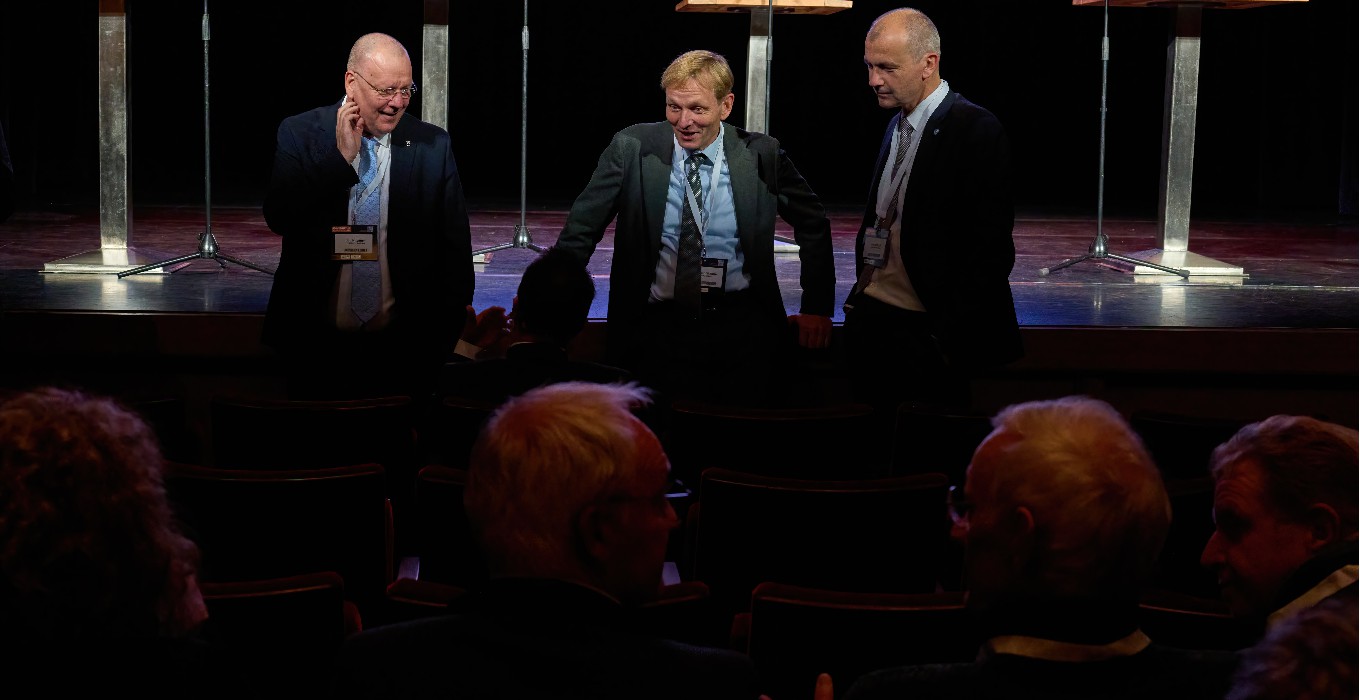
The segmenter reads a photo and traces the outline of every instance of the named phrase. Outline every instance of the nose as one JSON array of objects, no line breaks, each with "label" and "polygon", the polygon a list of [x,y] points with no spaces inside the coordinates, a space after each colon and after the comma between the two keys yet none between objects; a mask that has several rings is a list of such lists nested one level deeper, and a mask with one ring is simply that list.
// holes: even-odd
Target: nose
[{"label": "nose", "polygon": [[882,84],[882,77],[876,69],[871,67],[867,69],[868,77],[868,84],[872,87],[877,87]]},{"label": "nose", "polygon": [[666,499],[666,512],[668,527],[668,529],[674,529],[680,526],[680,520],[676,511],[670,499]]},{"label": "nose", "polygon": [[1215,531],[1206,544],[1201,555],[1200,563],[1203,568],[1212,568],[1224,562],[1223,549],[1219,533]]}]

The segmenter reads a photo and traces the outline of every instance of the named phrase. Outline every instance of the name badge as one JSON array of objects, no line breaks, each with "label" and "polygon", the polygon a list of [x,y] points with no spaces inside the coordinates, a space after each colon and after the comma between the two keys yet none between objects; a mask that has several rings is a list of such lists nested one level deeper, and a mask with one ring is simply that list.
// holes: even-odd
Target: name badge
[{"label": "name badge", "polygon": [[712,289],[721,290],[725,288],[725,279],[727,263],[726,259],[703,258],[701,262],[700,279],[701,290],[706,292]]},{"label": "name badge", "polygon": [[337,261],[378,260],[377,237],[377,225],[340,225],[331,228],[334,239],[334,245],[331,259]]},{"label": "name badge", "polygon": [[864,264],[881,269],[886,265],[889,245],[890,230],[884,226],[869,231],[866,227],[862,252]]}]

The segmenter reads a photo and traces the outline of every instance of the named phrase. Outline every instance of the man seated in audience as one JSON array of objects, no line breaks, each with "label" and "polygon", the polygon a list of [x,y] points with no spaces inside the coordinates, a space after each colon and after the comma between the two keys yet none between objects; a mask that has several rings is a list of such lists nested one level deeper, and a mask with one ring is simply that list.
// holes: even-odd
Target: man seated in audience
[{"label": "man seated in audience", "polygon": [[470,594],[455,614],[372,628],[350,638],[342,650],[337,690],[341,696],[360,698],[684,698],[758,698],[755,671],[749,659],[737,652],[691,646],[642,634],[633,627],[632,608],[658,595],[669,531],[679,523],[668,500],[669,464],[657,438],[632,412],[651,397],[636,386],[565,382],[534,389],[510,399],[495,412],[474,449],[465,496],[468,518],[484,552],[492,577],[485,587]]},{"label": "man seated in audience", "polygon": [[1215,529],[1202,554],[1201,563],[1215,572],[1223,595],[1234,615],[1254,625],[1270,626],[1328,597],[1357,597],[1357,474],[1360,455],[1357,450],[1357,431],[1310,417],[1277,415],[1246,426],[1213,452],[1209,465],[1215,483],[1214,500]]},{"label": "man seated in audience", "polygon": [[439,396],[451,395],[498,404],[507,398],[541,385],[568,380],[610,383],[629,380],[629,373],[623,369],[598,363],[568,359],[568,346],[585,327],[596,292],[592,276],[573,256],[559,249],[550,248],[528,265],[524,271],[508,320],[502,307],[489,307],[469,320],[457,349],[458,355],[442,369],[437,390]]},{"label": "man seated in audience", "polygon": [[1272,626],[1261,641],[1245,652],[1226,700],[1354,700],[1360,696],[1360,685],[1357,681],[1357,662],[1360,652],[1357,636],[1357,598],[1334,596],[1302,610]]},{"label": "man seated in audience", "polygon": [[1106,403],[1083,396],[1010,405],[993,418],[994,431],[979,445],[968,468],[963,498],[952,502],[957,532],[964,538],[967,600],[985,641],[975,662],[908,666],[881,670],[862,677],[849,690],[846,699],[895,698],[1084,698],[1088,699],[1223,698],[1233,666],[1233,653],[1173,649],[1153,643],[1138,627],[1138,599],[1166,536],[1171,516],[1170,503],[1158,471],[1141,442],[1119,413]]}]

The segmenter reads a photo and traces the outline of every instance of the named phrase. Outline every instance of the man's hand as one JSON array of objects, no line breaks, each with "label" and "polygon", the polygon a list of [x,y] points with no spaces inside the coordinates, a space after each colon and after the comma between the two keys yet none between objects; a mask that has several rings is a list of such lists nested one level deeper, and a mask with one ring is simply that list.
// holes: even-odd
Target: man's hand
[{"label": "man's hand", "polygon": [[353,162],[358,154],[364,129],[364,121],[360,114],[359,105],[347,95],[337,112],[336,136],[337,148],[347,162]]},{"label": "man's hand", "polygon": [[504,307],[490,306],[478,314],[472,305],[468,305],[460,340],[480,348],[479,357],[497,357],[503,354],[505,341],[509,333],[507,318]]},{"label": "man's hand", "polygon": [[812,349],[823,349],[829,347],[831,339],[832,325],[832,319],[828,316],[818,316],[806,314],[796,314],[788,317],[790,323],[796,326],[798,333],[798,344],[802,347]]}]

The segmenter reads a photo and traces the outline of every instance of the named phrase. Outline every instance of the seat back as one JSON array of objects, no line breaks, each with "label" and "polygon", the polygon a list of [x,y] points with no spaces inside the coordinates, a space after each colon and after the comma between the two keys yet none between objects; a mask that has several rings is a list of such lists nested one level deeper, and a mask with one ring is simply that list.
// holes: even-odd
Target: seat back
[{"label": "seat back", "polygon": [[902,593],[935,591],[950,527],[946,509],[947,479],[940,473],[878,479],[839,481],[817,481],[765,476],[715,468],[706,470],[701,477],[697,502],[690,506],[687,522],[687,579],[707,583],[718,610],[729,616],[744,611],[757,584],[770,581],[827,589]]},{"label": "seat back", "polygon": [[1130,412],[1129,424],[1139,435],[1152,458],[1167,479],[1191,479],[1207,476],[1210,457],[1215,447],[1231,438],[1239,429],[1251,421],[1224,417],[1208,417],[1145,409]]},{"label": "seat back", "polygon": [[1260,630],[1254,630],[1231,614],[1227,604],[1218,597],[1208,598],[1159,589],[1151,589],[1144,594],[1140,603],[1140,627],[1156,643],[1177,648],[1237,651],[1251,646],[1259,636]]},{"label": "seat back", "polygon": [[864,438],[880,435],[872,406],[860,403],[838,403],[817,407],[763,408],[717,405],[678,399],[664,409],[662,439],[675,476],[688,484],[697,483],[699,474],[706,468],[713,467],[786,477],[803,478],[853,479],[887,476],[887,453],[882,441]]},{"label": "seat back", "polygon": [[1219,598],[1219,592],[1215,574],[1200,564],[1203,551],[1215,529],[1212,511],[1214,498],[1214,486],[1212,478],[1206,474],[1195,478],[1168,478],[1165,482],[1172,510],[1172,519],[1150,583],[1152,587],[1203,598]]},{"label": "seat back", "polygon": [[463,501],[467,477],[467,470],[441,465],[427,465],[418,472],[415,491],[417,553],[420,560],[419,579],[472,589],[487,578],[486,562],[471,531]]},{"label": "seat back", "polygon": [[980,639],[961,592],[897,594],[833,591],[768,582],[758,585],[752,593],[746,651],[754,662],[763,684],[760,692],[772,698],[811,696],[818,673],[830,673],[839,698],[859,676],[877,669],[909,664],[971,661],[976,657]]},{"label": "seat back", "polygon": [[345,400],[300,400],[216,396],[209,401],[209,419],[212,466],[233,469],[278,469],[326,467],[376,462],[390,471],[411,467],[415,462],[415,442],[416,410],[410,396],[398,396]]},{"label": "seat back", "polygon": [[496,408],[496,404],[482,400],[452,396],[445,396],[432,405],[428,415],[420,425],[418,439],[422,465],[436,464],[465,470],[469,465],[471,451],[482,429]]},{"label": "seat back", "polygon": [[368,605],[380,600],[394,576],[393,529],[391,506],[384,492],[385,475],[382,466],[374,463],[317,469],[268,470],[229,470],[170,462],[164,479],[171,505],[202,553],[201,580],[213,583],[275,578],[334,570],[343,577],[346,598],[356,603],[362,615]]},{"label": "seat back", "polygon": [[943,472],[952,485],[962,485],[973,454],[977,447],[992,430],[990,414],[962,411],[906,402],[898,406],[892,427],[891,470],[894,475],[900,475],[927,472]]},{"label": "seat back", "polygon": [[226,671],[240,675],[239,681],[254,689],[276,691],[280,697],[306,697],[325,693],[332,682],[334,662],[345,637],[358,631],[363,626],[356,609],[344,599],[344,580],[338,572],[324,571],[270,579],[227,582],[204,582],[201,586],[209,616],[204,629],[205,638],[226,658]]}]

